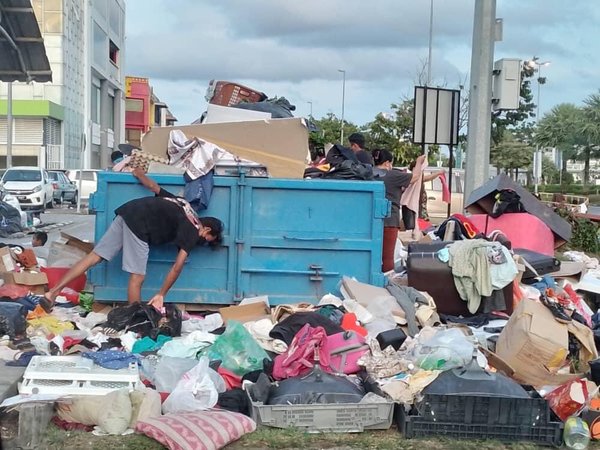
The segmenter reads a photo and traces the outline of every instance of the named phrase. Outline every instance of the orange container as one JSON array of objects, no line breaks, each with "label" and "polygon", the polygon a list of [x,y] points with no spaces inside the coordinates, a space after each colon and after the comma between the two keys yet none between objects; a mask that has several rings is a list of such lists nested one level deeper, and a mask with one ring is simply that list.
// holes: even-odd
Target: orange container
[{"label": "orange container", "polygon": [[[67,272],[69,268],[50,267],[46,268],[42,267],[40,272],[46,273],[48,280],[48,286],[51,290],[61,279]],[[73,289],[75,291],[79,292],[84,291],[87,280],[85,273],[69,283],[66,287]]]},{"label": "orange container", "polygon": [[209,91],[214,88],[211,98],[209,99],[209,103],[224,106],[232,106],[242,102],[247,102],[252,103],[259,102],[266,99],[267,97],[264,93],[256,91],[250,88],[238,84],[225,81],[214,81],[214,79],[209,87]]}]

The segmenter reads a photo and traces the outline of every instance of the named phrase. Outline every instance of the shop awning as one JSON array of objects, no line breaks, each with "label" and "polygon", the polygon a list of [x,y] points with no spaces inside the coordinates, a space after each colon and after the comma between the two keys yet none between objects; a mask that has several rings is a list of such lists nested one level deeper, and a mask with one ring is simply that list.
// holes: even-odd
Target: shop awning
[{"label": "shop awning", "polygon": [[0,5],[0,81],[7,82],[19,81],[24,82],[34,81],[39,82],[47,82],[52,81],[52,75],[43,40],[30,0],[1,0]]}]

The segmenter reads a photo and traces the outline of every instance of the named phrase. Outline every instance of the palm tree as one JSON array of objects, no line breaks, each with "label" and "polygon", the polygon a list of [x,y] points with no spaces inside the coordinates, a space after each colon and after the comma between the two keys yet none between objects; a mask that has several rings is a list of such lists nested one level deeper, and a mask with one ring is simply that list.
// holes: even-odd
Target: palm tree
[{"label": "palm tree", "polygon": [[[549,113],[546,113],[536,126],[536,130],[534,139],[537,144],[544,147],[554,147],[562,152],[562,165],[561,170],[564,178],[568,160],[582,160],[586,161],[586,153],[585,149],[587,142],[583,129],[586,122],[587,121],[583,109],[571,103],[563,103],[553,107]],[[587,172],[584,171],[584,179],[587,183]],[[589,171],[589,154],[586,163]]]},{"label": "palm tree", "polygon": [[589,178],[589,162],[591,157],[598,155],[600,147],[600,93],[598,93],[589,95],[584,101],[584,106],[583,111],[585,120],[581,129],[582,133],[582,136],[585,140],[584,150],[585,154],[584,179],[584,184],[588,182]]}]

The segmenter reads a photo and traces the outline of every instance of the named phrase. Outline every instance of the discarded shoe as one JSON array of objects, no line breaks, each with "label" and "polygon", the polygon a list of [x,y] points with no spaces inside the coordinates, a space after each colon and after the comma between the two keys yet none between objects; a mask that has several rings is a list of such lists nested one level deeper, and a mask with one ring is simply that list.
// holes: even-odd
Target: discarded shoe
[{"label": "discarded shoe", "polygon": [[551,311],[555,318],[558,322],[566,324],[572,321],[572,318],[567,314],[562,306],[557,302],[550,299],[544,295],[540,296],[540,301]]}]

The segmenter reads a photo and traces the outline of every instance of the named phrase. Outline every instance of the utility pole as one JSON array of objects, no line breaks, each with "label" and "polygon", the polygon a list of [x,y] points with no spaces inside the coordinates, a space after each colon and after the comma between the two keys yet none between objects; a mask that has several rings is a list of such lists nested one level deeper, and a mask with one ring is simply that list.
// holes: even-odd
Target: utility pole
[{"label": "utility pole", "polygon": [[12,81],[7,82],[7,135],[6,158],[6,168],[12,168],[12,154],[13,132],[13,123],[12,102],[13,104],[12,95]]},{"label": "utility pole", "polygon": [[464,206],[473,190],[481,186],[487,181],[489,172],[489,156],[491,136],[492,75],[496,24],[496,0],[475,0],[474,19],[470,81],[467,153],[466,152]]},{"label": "utility pole", "polygon": [[340,144],[343,145],[344,139],[344,120],[345,98],[345,93],[346,75],[346,71],[338,68],[338,72],[341,72],[343,76],[342,91],[342,99],[341,120],[341,129]]}]

